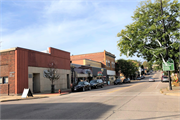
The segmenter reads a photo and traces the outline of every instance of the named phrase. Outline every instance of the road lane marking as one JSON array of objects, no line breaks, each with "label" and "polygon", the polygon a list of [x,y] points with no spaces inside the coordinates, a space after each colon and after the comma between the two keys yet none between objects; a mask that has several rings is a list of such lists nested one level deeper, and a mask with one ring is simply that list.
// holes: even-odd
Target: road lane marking
[{"label": "road lane marking", "polygon": [[159,87],[160,81],[156,87],[157,90],[158,85]]},{"label": "road lane marking", "polygon": [[118,89],[108,92],[109,93],[111,93],[121,90],[132,87],[142,84],[144,83],[140,83],[130,86]]}]

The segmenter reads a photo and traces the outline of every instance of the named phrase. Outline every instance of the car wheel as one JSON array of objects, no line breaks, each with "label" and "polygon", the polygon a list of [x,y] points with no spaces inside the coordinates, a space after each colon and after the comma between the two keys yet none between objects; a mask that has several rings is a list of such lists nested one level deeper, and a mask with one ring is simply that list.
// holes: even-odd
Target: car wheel
[{"label": "car wheel", "polygon": [[99,86],[94,87],[97,89],[98,87]]},{"label": "car wheel", "polygon": [[103,88],[103,85],[101,85],[101,88]]},{"label": "car wheel", "polygon": [[84,93],[85,89],[83,86],[83,91]]},{"label": "car wheel", "polygon": [[89,85],[89,90],[91,90],[91,87]]}]

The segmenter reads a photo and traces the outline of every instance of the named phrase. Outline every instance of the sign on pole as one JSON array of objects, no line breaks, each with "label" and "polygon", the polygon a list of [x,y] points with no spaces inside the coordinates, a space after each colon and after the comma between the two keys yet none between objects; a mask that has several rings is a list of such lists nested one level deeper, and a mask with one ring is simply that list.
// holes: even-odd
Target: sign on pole
[{"label": "sign on pole", "polygon": [[33,97],[33,95],[30,89],[28,88],[24,88],[24,90],[21,98],[26,98],[28,95],[28,97],[31,96]]},{"label": "sign on pole", "polygon": [[163,68],[162,66],[164,72],[165,71],[174,71],[174,61],[171,59],[167,59],[169,60],[165,63],[167,64],[163,63],[162,64]]}]

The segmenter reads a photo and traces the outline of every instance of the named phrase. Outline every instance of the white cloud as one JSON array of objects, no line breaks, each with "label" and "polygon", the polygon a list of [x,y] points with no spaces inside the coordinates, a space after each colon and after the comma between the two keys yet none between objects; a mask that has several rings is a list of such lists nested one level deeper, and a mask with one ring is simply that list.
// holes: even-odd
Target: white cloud
[{"label": "white cloud", "polygon": [[76,13],[76,14],[84,12],[87,8],[87,5],[86,7],[84,3],[84,5],[82,4],[83,2],[82,0],[76,1],[72,1],[61,0],[57,1],[52,1],[51,4],[45,7],[45,11],[46,15],[51,14],[57,13],[60,14],[64,13],[69,14]]},{"label": "white cloud", "polygon": [[[2,49],[5,49],[18,46],[30,49],[33,49],[41,51],[49,47],[55,47],[61,49],[61,46],[65,50],[70,52],[73,54],[80,54],[96,52],[100,52],[104,50],[111,52],[117,56],[119,55],[116,44],[118,39],[115,35],[122,29],[124,29],[124,26],[130,23],[131,19],[132,11],[128,11],[128,10],[124,8],[120,8],[117,6],[110,5],[104,6],[102,1],[90,2],[80,0],[75,2],[53,1],[49,4],[49,1],[46,5],[43,10],[41,16],[37,16],[40,18],[40,22],[35,24],[31,24],[28,26],[15,31],[15,32],[7,34],[3,34],[1,38],[3,42]],[[67,16],[72,17],[78,16],[79,15],[82,17],[73,18],[69,19],[66,18]],[[80,45],[77,46],[70,45],[75,42]],[[53,20],[62,17],[63,19],[59,21]],[[6,30],[6,28],[2,28],[2,30]]]}]

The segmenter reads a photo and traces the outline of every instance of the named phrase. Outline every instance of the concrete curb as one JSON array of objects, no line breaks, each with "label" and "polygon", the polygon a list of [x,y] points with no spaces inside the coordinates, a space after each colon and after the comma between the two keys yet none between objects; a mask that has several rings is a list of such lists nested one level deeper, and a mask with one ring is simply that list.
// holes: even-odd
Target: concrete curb
[{"label": "concrete curb", "polygon": [[165,93],[165,95],[174,96],[180,96],[180,92],[179,94],[171,93]]},{"label": "concrete curb", "polygon": [[[180,92],[178,93],[174,92],[176,93],[172,93],[164,92],[161,88],[160,93],[162,94],[170,96],[180,96]],[[163,88],[166,89],[168,88]]]},{"label": "concrete curb", "polygon": [[4,102],[13,101],[26,100],[35,99],[46,98],[58,96],[66,95],[70,94],[70,92],[65,94],[60,94],[47,96],[47,95],[35,97],[19,98],[13,99],[6,99],[8,100],[4,99],[6,100],[1,100],[0,102]]},{"label": "concrete curb", "polygon": [[47,96],[43,96],[41,97],[35,97],[23,98],[12,99],[2,100],[0,101],[2,102],[15,101],[24,100],[35,99],[46,98],[50,98]]},{"label": "concrete curb", "polygon": [[72,93],[70,92],[65,94],[60,94],[60,96],[70,94]]}]

